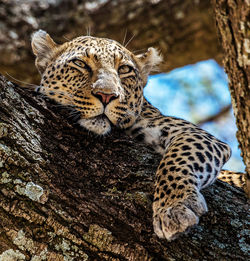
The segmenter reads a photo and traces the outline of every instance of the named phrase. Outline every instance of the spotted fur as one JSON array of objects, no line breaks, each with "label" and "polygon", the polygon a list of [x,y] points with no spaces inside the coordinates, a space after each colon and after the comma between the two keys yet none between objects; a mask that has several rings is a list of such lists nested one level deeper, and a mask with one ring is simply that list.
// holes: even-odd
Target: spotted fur
[{"label": "spotted fur", "polygon": [[156,173],[155,189],[153,207],[153,221],[155,233],[160,237],[169,240],[175,239],[179,234],[186,231],[191,226],[197,224],[201,215],[207,211],[206,201],[199,190],[210,185],[215,181],[223,165],[229,158],[231,153],[229,146],[195,125],[182,119],[164,116],[143,97],[143,88],[146,84],[148,75],[161,61],[161,57],[156,49],[150,47],[147,52],[141,55],[135,55],[117,42],[109,39],[86,36],[76,38],[61,45],[56,44],[45,31],[40,30],[32,36],[32,45],[33,51],[36,56],[36,65],[42,77],[40,87],[36,90],[61,104],[71,106],[80,113],[79,124],[88,130],[99,135],[104,135],[112,130],[112,125],[120,128],[139,141],[147,143],[163,156]]}]

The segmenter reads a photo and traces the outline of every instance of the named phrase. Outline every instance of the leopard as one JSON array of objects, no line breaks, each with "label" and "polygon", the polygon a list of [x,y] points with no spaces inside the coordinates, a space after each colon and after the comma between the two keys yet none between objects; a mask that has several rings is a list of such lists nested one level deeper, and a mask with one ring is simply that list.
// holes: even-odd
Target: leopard
[{"label": "leopard", "polygon": [[41,83],[35,90],[59,104],[74,108],[79,114],[78,124],[88,131],[100,136],[106,135],[111,132],[113,128],[117,128],[134,139],[151,147],[162,156],[161,160],[155,174],[154,192],[152,205],[153,211],[153,228],[156,235],[161,238],[171,241],[188,232],[190,228],[198,224],[200,217],[208,211],[207,204],[200,190],[214,183],[218,176],[222,174],[222,167],[230,158],[231,150],[228,145],[194,124],[183,119],[164,115],[144,97],[143,90],[147,82],[149,74],[155,71],[163,59],[158,49],[151,47],[141,54],[135,54],[118,42],[112,39],[89,36],[80,36],[58,45],[48,33],[42,30],[37,30],[32,36],[31,43],[33,52],[36,58],[35,64],[41,76]]}]

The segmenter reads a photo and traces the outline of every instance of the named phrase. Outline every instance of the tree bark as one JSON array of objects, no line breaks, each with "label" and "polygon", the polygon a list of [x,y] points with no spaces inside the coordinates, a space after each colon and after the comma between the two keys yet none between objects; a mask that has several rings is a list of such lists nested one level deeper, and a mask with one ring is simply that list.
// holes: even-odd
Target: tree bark
[{"label": "tree bark", "polygon": [[238,130],[236,135],[238,140],[241,151],[241,155],[245,164],[247,176],[246,175],[247,183],[246,190],[249,197],[250,197],[250,137],[249,133],[250,127],[250,58],[249,60],[250,52],[249,24],[250,12],[250,6],[249,1],[243,0],[232,1],[226,0],[220,0],[216,1],[212,1],[218,29],[223,49],[225,51],[224,60],[224,66],[229,78],[229,85],[234,113]]},{"label": "tree bark", "polygon": [[209,0],[198,1],[190,0],[162,0],[158,1],[144,0],[138,0],[76,1],[61,0],[55,1],[49,1],[1,0],[0,5],[0,72],[7,72],[22,81],[39,82],[39,77],[34,66],[34,57],[31,52],[30,41],[30,35],[40,28],[48,32],[60,43],[80,35],[85,35],[89,29],[94,36],[107,37],[118,41],[127,43],[130,50],[137,52],[144,51],[151,46],[158,47],[164,56],[164,62],[159,71],[165,72],[171,69],[211,58],[221,61],[221,51],[218,42],[211,8]]},{"label": "tree bark", "polygon": [[158,239],[153,233],[151,204],[153,195],[153,177],[160,159],[159,156],[141,144],[136,143],[117,129],[110,136],[100,137],[87,133],[67,119],[66,112],[57,108],[50,110],[54,105],[32,95],[26,91],[18,88],[1,76],[0,81],[0,198],[0,260],[92,260],[231,260],[248,260],[247,246],[247,202],[243,192],[224,183],[220,182],[203,191],[210,211],[200,219],[200,224],[192,229],[188,235],[184,235],[172,242]]}]

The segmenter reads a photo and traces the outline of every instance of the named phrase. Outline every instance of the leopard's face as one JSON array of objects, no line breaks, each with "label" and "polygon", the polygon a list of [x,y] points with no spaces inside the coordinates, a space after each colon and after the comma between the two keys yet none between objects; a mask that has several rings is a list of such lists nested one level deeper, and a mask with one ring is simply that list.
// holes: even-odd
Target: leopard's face
[{"label": "leopard's face", "polygon": [[143,88],[146,82],[147,75],[155,64],[152,64],[152,57],[160,59],[156,51],[151,47],[146,54],[139,56],[135,56],[128,50],[117,42],[112,40],[87,36],[77,38],[62,45],[57,45],[45,32],[41,30],[34,34],[32,44],[33,50],[37,57],[36,64],[42,75],[42,79],[38,91],[59,103],[65,105],[69,105],[79,111],[81,116],[79,123],[87,129],[101,135],[108,133],[111,129],[112,125],[122,128],[128,128],[133,125],[137,118],[140,114],[143,102]]},{"label": "leopard's face", "polygon": [[143,97],[143,83],[138,66],[131,53],[116,42],[111,40],[89,37],[80,37],[70,42],[69,42],[65,50],[50,63],[45,70],[42,76],[40,92],[60,103],[60,104],[71,105],[80,112],[81,116],[80,124],[86,128],[98,134],[106,134],[111,128],[111,124],[122,128],[126,128],[132,125],[140,113]]}]

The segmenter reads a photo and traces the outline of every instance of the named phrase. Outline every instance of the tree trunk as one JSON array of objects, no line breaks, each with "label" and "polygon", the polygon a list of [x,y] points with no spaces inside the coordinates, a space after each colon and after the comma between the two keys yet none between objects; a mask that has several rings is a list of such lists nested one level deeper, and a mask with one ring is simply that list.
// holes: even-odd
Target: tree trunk
[{"label": "tree trunk", "polygon": [[141,144],[136,143],[118,130],[108,136],[100,137],[87,133],[65,118],[65,111],[54,108],[50,110],[53,105],[14,86],[1,77],[0,82],[0,185],[0,261],[28,260],[177,260],[248,260],[247,246],[247,202],[243,192],[219,181],[204,192],[210,211],[201,218],[200,224],[193,228],[188,235],[184,235],[172,242],[158,239],[153,233],[151,204],[153,195],[153,177],[160,157]]},{"label": "tree trunk", "polygon": [[177,0],[147,1],[121,0],[71,1],[65,0],[51,1],[1,0],[0,5],[0,72],[7,72],[22,81],[38,81],[38,75],[34,65],[34,57],[31,52],[30,41],[30,35],[40,28],[48,32],[60,43],[77,36],[87,34],[88,29],[95,36],[112,38],[121,42],[129,43],[128,48],[136,52],[142,52],[151,46],[158,47],[164,56],[164,62],[159,70],[165,72],[171,69],[204,60],[213,58],[221,62],[221,51],[218,42],[210,4],[209,0],[196,1],[192,0]]},{"label": "tree trunk", "polygon": [[246,166],[247,180],[246,190],[250,198],[250,136],[249,132],[250,128],[250,58],[249,60],[250,52],[249,26],[250,10],[250,6],[249,1],[243,0],[232,1],[226,0],[220,0],[216,1],[212,1],[218,29],[222,44],[223,50],[225,51],[224,66],[229,78],[229,85],[234,113],[236,118],[237,130],[237,137],[242,154],[241,155]]}]

